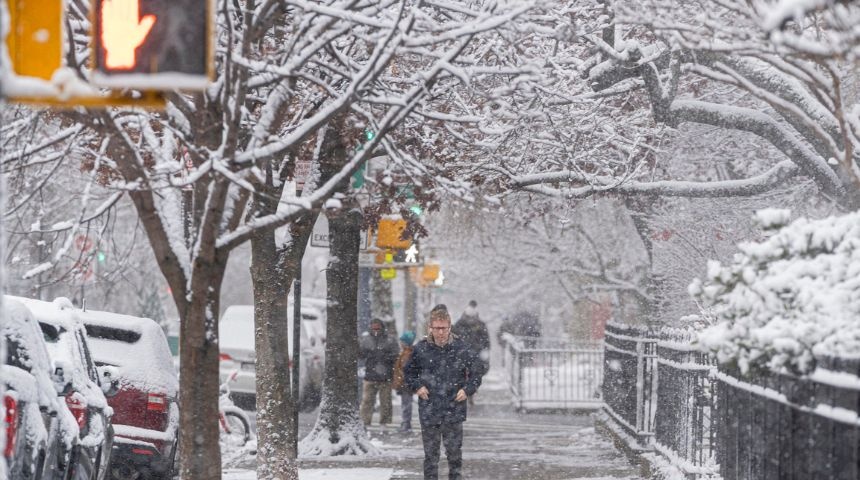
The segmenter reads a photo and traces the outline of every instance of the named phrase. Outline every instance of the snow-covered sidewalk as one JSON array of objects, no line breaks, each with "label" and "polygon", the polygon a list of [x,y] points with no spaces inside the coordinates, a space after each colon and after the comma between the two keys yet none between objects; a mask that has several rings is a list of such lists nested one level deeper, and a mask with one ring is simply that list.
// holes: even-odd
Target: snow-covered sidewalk
[{"label": "snow-covered sidewalk", "polygon": [[[390,480],[395,471],[390,468],[360,468],[348,469],[316,469],[300,470],[299,475],[300,480]],[[223,480],[256,480],[256,473],[251,470],[232,469],[223,471]]]},{"label": "snow-covered sidewalk", "polygon": [[[473,480],[608,480],[613,479],[640,480],[639,472],[613,444],[611,440],[595,430],[593,416],[587,415],[516,413],[510,405],[507,390],[498,384],[496,377],[488,376],[488,382],[476,397],[476,405],[469,408],[469,420],[465,423],[464,446],[464,477]],[[365,457],[320,457],[300,459],[300,480],[422,480],[423,450],[419,431],[404,435],[397,432],[399,408],[395,408],[396,415],[393,423],[384,430],[374,423],[369,429],[372,441],[381,450],[381,455]],[[224,480],[255,480],[255,458],[249,453],[225,463]],[[440,478],[447,478],[447,466],[443,452],[440,464]],[[416,417],[412,426],[418,426]]]}]

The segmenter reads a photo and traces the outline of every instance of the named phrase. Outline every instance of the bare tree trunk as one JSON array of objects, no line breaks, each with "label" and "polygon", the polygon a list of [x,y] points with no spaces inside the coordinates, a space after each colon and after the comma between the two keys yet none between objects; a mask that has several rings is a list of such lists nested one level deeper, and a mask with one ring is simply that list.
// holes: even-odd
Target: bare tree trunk
[{"label": "bare tree trunk", "polygon": [[255,315],[256,379],[257,433],[258,437],[257,478],[261,480],[298,480],[297,452],[294,447],[298,439],[294,437],[294,413],[298,406],[298,399],[291,394],[290,369],[288,314],[288,301],[291,284],[297,275],[316,215],[309,213],[304,220],[290,225],[291,240],[279,251],[274,232],[260,233],[251,238],[252,252],[251,273],[254,289]]},{"label": "bare tree trunk", "polygon": [[327,273],[327,333],[325,378],[319,417],[313,430],[302,442],[300,450],[303,455],[357,455],[376,451],[369,441],[357,412],[357,390],[358,344],[357,321],[358,261],[362,215],[359,211],[344,209],[329,217],[329,233],[331,240],[331,259]]},{"label": "bare tree trunk", "polygon": [[219,355],[217,321],[219,309],[219,295],[227,258],[218,258],[207,266],[196,266],[192,279],[190,299],[180,306],[182,347],[180,353],[180,385],[181,389],[179,443],[181,453],[181,478],[191,480],[216,480],[221,478],[221,463],[219,443],[218,410],[219,380]]}]

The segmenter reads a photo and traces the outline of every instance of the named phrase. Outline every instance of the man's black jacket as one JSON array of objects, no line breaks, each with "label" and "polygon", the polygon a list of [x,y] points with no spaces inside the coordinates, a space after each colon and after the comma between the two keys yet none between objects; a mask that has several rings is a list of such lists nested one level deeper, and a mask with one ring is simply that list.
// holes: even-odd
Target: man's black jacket
[{"label": "man's black jacket", "polygon": [[443,423],[456,423],[465,421],[467,412],[466,401],[456,402],[455,398],[459,390],[463,389],[467,395],[473,395],[480,386],[483,367],[477,356],[465,342],[452,335],[451,339],[445,346],[437,346],[429,337],[416,344],[411,358],[404,368],[404,383],[414,392],[425,386],[429,392],[428,400],[419,399],[419,417],[422,425],[439,425]]}]

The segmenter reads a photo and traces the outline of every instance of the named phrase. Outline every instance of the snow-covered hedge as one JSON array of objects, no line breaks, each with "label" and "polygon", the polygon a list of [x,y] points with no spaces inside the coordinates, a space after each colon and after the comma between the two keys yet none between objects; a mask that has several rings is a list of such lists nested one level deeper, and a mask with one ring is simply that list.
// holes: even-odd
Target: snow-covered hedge
[{"label": "snow-covered hedge", "polygon": [[731,264],[726,266],[714,261],[708,263],[706,282],[697,279],[689,286],[690,293],[717,322],[700,334],[699,340],[705,348],[715,351],[721,363],[736,366],[743,374],[756,369],[804,374],[815,368],[815,356],[854,358],[860,356],[860,212],[818,220],[799,219],[786,226],[788,216],[785,210],[766,210],[756,214],[763,227],[775,233],[761,242],[742,243]]}]

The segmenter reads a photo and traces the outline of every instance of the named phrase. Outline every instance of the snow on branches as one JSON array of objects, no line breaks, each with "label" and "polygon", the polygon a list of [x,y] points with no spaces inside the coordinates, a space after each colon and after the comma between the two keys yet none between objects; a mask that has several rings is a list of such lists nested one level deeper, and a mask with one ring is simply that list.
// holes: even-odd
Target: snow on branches
[{"label": "snow on branches", "polygon": [[860,312],[860,212],[817,220],[799,219],[786,226],[789,212],[782,210],[765,210],[757,214],[758,220],[767,229],[776,233],[761,242],[746,242],[739,245],[740,251],[729,265],[709,261],[706,281],[696,280],[690,285],[689,291],[718,323],[700,334],[699,340],[705,348],[716,351],[720,363],[735,366],[744,374],[764,369],[778,372],[809,373],[815,368],[817,357],[857,357],[860,350],[860,330],[857,319]]}]

